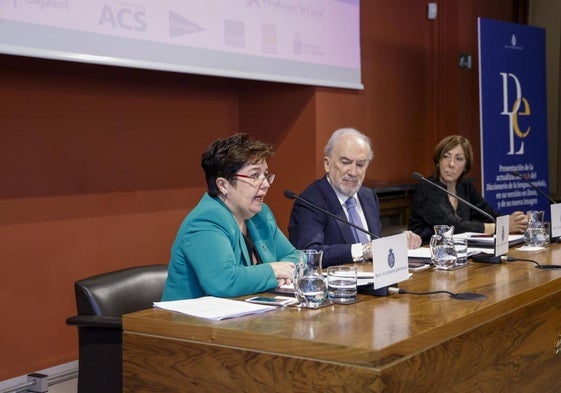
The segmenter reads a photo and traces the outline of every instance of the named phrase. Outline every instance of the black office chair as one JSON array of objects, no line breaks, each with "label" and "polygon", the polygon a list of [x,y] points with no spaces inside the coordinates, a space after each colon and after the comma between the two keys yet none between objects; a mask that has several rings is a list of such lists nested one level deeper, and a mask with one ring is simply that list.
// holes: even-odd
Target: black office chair
[{"label": "black office chair", "polygon": [[122,393],[122,315],[128,313],[152,307],[154,301],[160,300],[167,275],[167,265],[149,265],[129,268],[101,274],[80,280],[75,283],[75,292],[77,311],[77,315],[66,319],[67,325],[78,327],[79,349],[78,393]]}]

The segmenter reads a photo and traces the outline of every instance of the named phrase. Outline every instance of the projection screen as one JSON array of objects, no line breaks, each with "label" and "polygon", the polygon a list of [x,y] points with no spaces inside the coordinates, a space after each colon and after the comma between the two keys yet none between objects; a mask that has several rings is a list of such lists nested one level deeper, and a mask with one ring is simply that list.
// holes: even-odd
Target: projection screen
[{"label": "projection screen", "polygon": [[360,62],[360,35],[359,16],[360,0],[0,0],[0,53],[23,56],[157,70],[332,87],[362,89]]}]

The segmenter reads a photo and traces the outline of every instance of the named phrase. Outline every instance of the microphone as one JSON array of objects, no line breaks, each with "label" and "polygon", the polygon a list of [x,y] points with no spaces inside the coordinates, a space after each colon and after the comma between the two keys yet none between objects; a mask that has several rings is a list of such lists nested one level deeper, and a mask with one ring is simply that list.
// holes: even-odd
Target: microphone
[{"label": "microphone", "polygon": [[[357,229],[371,236],[372,239],[377,239],[380,237],[375,234],[338,216],[302,198],[292,191],[288,190],[284,190],[284,196],[290,199],[296,199],[325,214],[339,221]],[[369,284],[365,286],[359,286],[357,289],[358,292],[362,294],[378,296],[388,296],[389,294],[387,286],[376,289],[374,289],[374,284]]]},{"label": "microphone", "polygon": [[303,198],[302,198],[292,191],[288,190],[284,190],[284,196],[290,199],[296,199],[310,206],[315,209],[316,209],[329,216],[354,228],[371,236],[372,239],[377,239],[380,237],[375,234],[363,228],[340,217],[312,203]]},{"label": "microphone", "polygon": [[535,190],[539,192],[539,193],[547,198],[552,204],[556,204],[557,202],[542,190],[536,186],[526,178],[516,171],[511,171],[510,174],[521,179],[528,184]]},{"label": "microphone", "polygon": [[[535,190],[539,192],[539,193],[547,198],[550,202],[550,204],[556,204],[557,202],[542,190],[536,186],[521,174],[519,172],[515,171],[511,171],[510,174],[517,177],[521,179],[528,184]],[[554,243],[558,243],[561,239],[561,238],[557,237],[558,238],[554,238],[550,236],[550,242]]]},{"label": "microphone", "polygon": [[441,190],[455,198],[459,201],[468,206],[472,209],[483,215],[488,218],[494,223],[496,223],[495,218],[490,214],[479,208],[471,203],[456,195],[452,193],[445,188],[431,181],[423,176],[417,172],[413,172],[413,177],[417,179],[417,180],[421,180],[426,182],[431,185]]},{"label": "microphone", "polygon": [[393,287],[389,287],[388,290],[390,294],[401,294],[424,295],[429,295],[443,293],[449,294],[451,298],[461,300],[485,300],[489,298],[486,295],[473,292],[467,292],[455,293],[445,290],[440,290],[425,292],[416,292],[410,291],[400,288]]},{"label": "microphone", "polygon": [[[423,176],[417,172],[413,172],[413,177],[418,180],[422,180],[435,187],[441,190],[450,195],[471,208],[476,211],[488,218],[494,223],[496,223],[495,218],[490,214],[479,208],[471,203],[456,195],[452,193],[445,188],[431,181]],[[492,263],[499,263],[503,260],[501,256],[495,256],[483,253],[479,253],[471,257],[473,261],[477,262]]]}]

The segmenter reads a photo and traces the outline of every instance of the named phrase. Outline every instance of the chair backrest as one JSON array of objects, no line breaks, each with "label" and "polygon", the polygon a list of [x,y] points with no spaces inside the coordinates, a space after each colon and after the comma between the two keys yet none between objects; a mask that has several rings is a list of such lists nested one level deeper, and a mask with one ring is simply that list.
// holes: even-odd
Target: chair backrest
[{"label": "chair backrest", "polygon": [[167,265],[159,264],[127,268],[101,274],[80,280],[75,283],[75,290],[77,311],[79,315],[90,315],[120,317],[124,314],[133,312],[152,307],[154,301],[160,301],[167,275]]}]

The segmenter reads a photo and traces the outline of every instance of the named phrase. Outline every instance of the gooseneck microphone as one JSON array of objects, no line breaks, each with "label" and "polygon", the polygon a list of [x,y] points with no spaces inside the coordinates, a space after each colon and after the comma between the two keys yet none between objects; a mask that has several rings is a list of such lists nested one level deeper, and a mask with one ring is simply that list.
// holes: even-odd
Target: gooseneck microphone
[{"label": "gooseneck microphone", "polygon": [[468,206],[472,209],[483,215],[488,218],[494,223],[496,222],[495,218],[492,215],[460,197],[447,190],[447,189],[431,181],[423,176],[417,172],[413,172],[413,177],[419,180],[426,182],[431,185],[443,191],[449,195],[455,198],[459,201]]},{"label": "gooseneck microphone", "polygon": [[[521,179],[528,184],[535,190],[541,194],[541,195],[546,197],[550,202],[550,204],[556,204],[557,202],[546,193],[535,185],[521,174],[519,172],[515,171],[511,171],[510,174]],[[551,237],[550,240],[553,243],[557,243],[561,241],[561,237],[557,237],[555,238]]]},{"label": "gooseneck microphone", "polygon": [[310,206],[315,209],[316,209],[329,216],[354,228],[363,232],[371,236],[372,239],[377,239],[380,237],[375,234],[365,229],[330,212],[314,204],[299,196],[295,192],[288,190],[284,190],[284,196],[290,199],[296,199]]},{"label": "gooseneck microphone", "polygon": [[445,293],[450,295],[450,298],[461,300],[485,300],[489,298],[486,295],[473,292],[467,292],[455,293],[445,290],[440,290],[425,292],[417,292],[409,291],[401,288],[391,287],[388,289],[390,294],[401,294],[424,295],[429,295],[441,293]]},{"label": "gooseneck microphone", "polygon": [[[314,204],[299,196],[295,192],[288,190],[284,190],[284,196],[290,199],[296,199],[309,206],[341,222],[357,229],[371,236],[371,239],[379,239],[380,237],[375,234],[340,217]],[[376,289],[372,283],[365,286],[359,286],[357,290],[362,294],[378,296],[385,296],[389,295],[388,287],[383,287]]]},{"label": "gooseneck microphone", "polygon": [[[490,219],[493,223],[497,223],[496,222],[495,218],[490,214],[479,208],[471,203],[456,195],[452,193],[445,188],[431,181],[423,176],[417,172],[413,172],[413,176],[415,179],[423,181],[441,190],[451,196],[455,198],[462,203],[468,206],[472,209],[478,212],[484,216]],[[505,260],[504,257],[491,255],[484,253],[480,253],[472,256],[472,260],[477,262],[492,263],[500,263]]]},{"label": "gooseneck microphone", "polygon": [[544,196],[553,204],[557,203],[557,202],[542,190],[536,186],[530,181],[517,171],[511,171],[510,174],[521,179],[542,195]]}]

